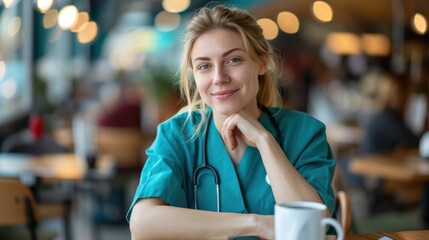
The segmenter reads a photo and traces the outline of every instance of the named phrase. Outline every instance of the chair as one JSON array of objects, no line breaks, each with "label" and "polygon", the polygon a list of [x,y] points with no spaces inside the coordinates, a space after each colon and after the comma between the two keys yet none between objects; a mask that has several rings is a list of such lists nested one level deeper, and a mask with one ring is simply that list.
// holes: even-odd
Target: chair
[{"label": "chair", "polygon": [[131,183],[137,179],[144,164],[145,159],[143,150],[144,150],[148,138],[143,135],[140,128],[128,127],[116,127],[98,126],[96,132],[96,144],[97,154],[102,155],[111,155],[115,160],[116,175],[111,179],[109,181],[109,191],[101,194],[105,196],[98,196],[103,200],[100,204],[110,205],[113,208],[117,208],[117,216],[103,217],[104,214],[99,212],[101,221],[116,222],[119,220],[119,223],[125,222],[123,216],[126,212],[127,208],[131,202],[130,197],[131,193],[129,192]]},{"label": "chair", "polygon": [[[368,183],[366,187],[369,189],[370,199],[370,208],[369,210],[370,214],[375,214],[385,212],[391,210],[403,210],[412,209],[417,207],[420,205],[423,182],[419,180],[413,181],[405,181],[378,178],[380,179],[373,179],[372,186]],[[399,159],[404,159],[408,156],[418,156],[418,149],[400,145],[395,147],[392,152],[392,157],[396,157]]]},{"label": "chair", "polygon": [[119,127],[105,127],[99,126],[97,129],[96,146],[98,154],[108,154],[113,156],[116,160],[116,166],[118,171],[129,171],[127,170],[136,171],[134,170],[140,171],[143,164],[142,151],[144,144],[144,138],[139,128]]},{"label": "chair", "polygon": [[53,239],[56,237],[56,233],[51,231],[41,231],[37,226],[39,221],[56,217],[59,213],[64,212],[63,206],[59,204],[53,205],[45,205],[36,203],[35,199],[30,189],[15,179],[10,179],[0,178],[0,226],[7,227],[16,226],[22,226],[26,225],[29,231],[23,233],[22,231],[13,231],[15,229],[8,229],[12,231],[8,231],[5,229],[0,229],[0,239],[16,239],[23,238],[28,239],[29,235],[32,240],[41,239]]},{"label": "chair", "polygon": [[[44,182],[40,179],[36,179],[36,184],[33,191],[36,199],[40,202],[46,203],[47,206],[52,204],[54,206],[59,203],[63,204],[63,211],[50,211],[49,214],[56,214],[56,217],[62,217],[64,222],[65,228],[66,239],[71,239],[71,226],[70,211],[73,194],[71,183],[57,182]],[[12,153],[22,153],[36,155],[56,153],[64,153],[68,152],[67,149],[61,146],[52,138],[48,135],[44,135],[38,140],[33,139],[28,131],[25,131],[17,133],[11,135],[6,138],[2,145],[2,151]]]},{"label": "chair", "polygon": [[47,135],[44,136],[40,139],[36,141],[32,137],[28,131],[21,132],[10,135],[6,138],[2,144],[1,148],[2,152],[23,153],[28,153],[38,155],[48,153],[63,153],[67,152],[67,149],[63,147],[56,143],[54,139]]},{"label": "chair", "polygon": [[115,161],[115,175],[107,178],[100,179],[96,178],[88,177],[91,197],[94,202],[95,209],[93,209],[93,229],[94,239],[99,239],[100,235],[100,227],[103,225],[116,224],[114,225],[127,224],[124,217],[131,201],[131,188],[134,191],[137,186],[131,186],[136,180],[138,183],[138,177],[144,163],[144,149],[146,137],[142,133],[140,128],[130,127],[119,127],[97,126],[94,139],[95,143],[96,159],[98,159],[102,156],[107,156],[112,157]]},{"label": "chair", "polygon": [[336,197],[336,204],[335,211],[337,214],[337,218],[339,219],[343,229],[344,233],[344,235],[346,235],[350,234],[351,229],[352,225],[352,214],[351,203],[350,198],[348,193],[342,190],[341,190],[337,192]]}]

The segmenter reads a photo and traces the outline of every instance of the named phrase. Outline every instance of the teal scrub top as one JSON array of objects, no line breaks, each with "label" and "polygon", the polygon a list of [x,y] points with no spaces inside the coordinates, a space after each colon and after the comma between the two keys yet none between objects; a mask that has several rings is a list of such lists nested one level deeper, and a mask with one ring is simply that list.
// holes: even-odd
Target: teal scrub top
[{"label": "teal scrub top", "polygon": [[[195,140],[191,139],[194,128],[201,118],[200,113],[196,111],[192,117],[192,121],[186,121],[187,116],[186,112],[178,114],[158,126],[156,140],[146,152],[148,158],[142,171],[139,184],[133,201],[126,217],[129,222],[133,207],[138,200],[144,198],[159,198],[167,204],[178,207],[189,208],[194,208],[193,174],[195,169],[202,164],[203,130]],[[326,138],[325,125],[308,114],[288,109],[269,108],[280,129],[281,136],[278,135],[268,113],[264,112],[258,120],[276,139],[283,138],[283,149],[288,159],[301,175],[314,187],[329,210],[333,214],[335,199],[331,184],[336,164]],[[211,117],[208,129],[206,148],[208,164],[216,170],[219,176],[220,194],[220,212],[251,213],[273,215],[274,211],[275,201],[271,187],[266,180],[266,173],[261,156],[257,148],[248,146],[239,164],[235,167],[219,134]],[[198,200],[198,209],[216,211],[216,189],[212,172],[204,171],[198,177],[199,181],[197,190]],[[206,114],[210,114],[210,108]]]}]

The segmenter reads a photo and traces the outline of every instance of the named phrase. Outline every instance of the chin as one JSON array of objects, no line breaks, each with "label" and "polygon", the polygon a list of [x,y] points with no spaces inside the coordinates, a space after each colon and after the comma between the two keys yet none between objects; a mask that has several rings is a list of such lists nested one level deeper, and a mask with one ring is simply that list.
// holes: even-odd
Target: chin
[{"label": "chin", "polygon": [[222,106],[218,107],[212,108],[214,113],[227,116],[231,115],[239,111],[241,108],[229,106],[227,107],[225,106]]}]

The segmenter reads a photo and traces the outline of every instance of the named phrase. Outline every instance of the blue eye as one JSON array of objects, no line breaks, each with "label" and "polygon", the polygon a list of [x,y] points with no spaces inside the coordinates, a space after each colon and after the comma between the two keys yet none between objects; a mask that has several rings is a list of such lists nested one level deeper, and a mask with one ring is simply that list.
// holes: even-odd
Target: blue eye
[{"label": "blue eye", "polygon": [[229,63],[234,63],[232,64],[237,63],[241,61],[241,59],[237,57],[232,57],[234,58],[230,58],[228,62]]},{"label": "blue eye", "polygon": [[207,64],[202,64],[198,66],[197,69],[198,70],[208,70],[210,66]]}]

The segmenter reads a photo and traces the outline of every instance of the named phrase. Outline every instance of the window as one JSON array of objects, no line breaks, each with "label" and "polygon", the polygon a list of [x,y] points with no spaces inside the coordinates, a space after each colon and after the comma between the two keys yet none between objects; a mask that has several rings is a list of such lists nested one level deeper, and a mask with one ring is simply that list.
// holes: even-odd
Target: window
[{"label": "window", "polygon": [[32,69],[32,21],[33,14],[32,5],[32,1],[15,1],[15,4],[7,8],[4,6],[0,6],[0,98],[0,125],[23,116],[30,111],[32,100],[32,89],[31,85]]}]

